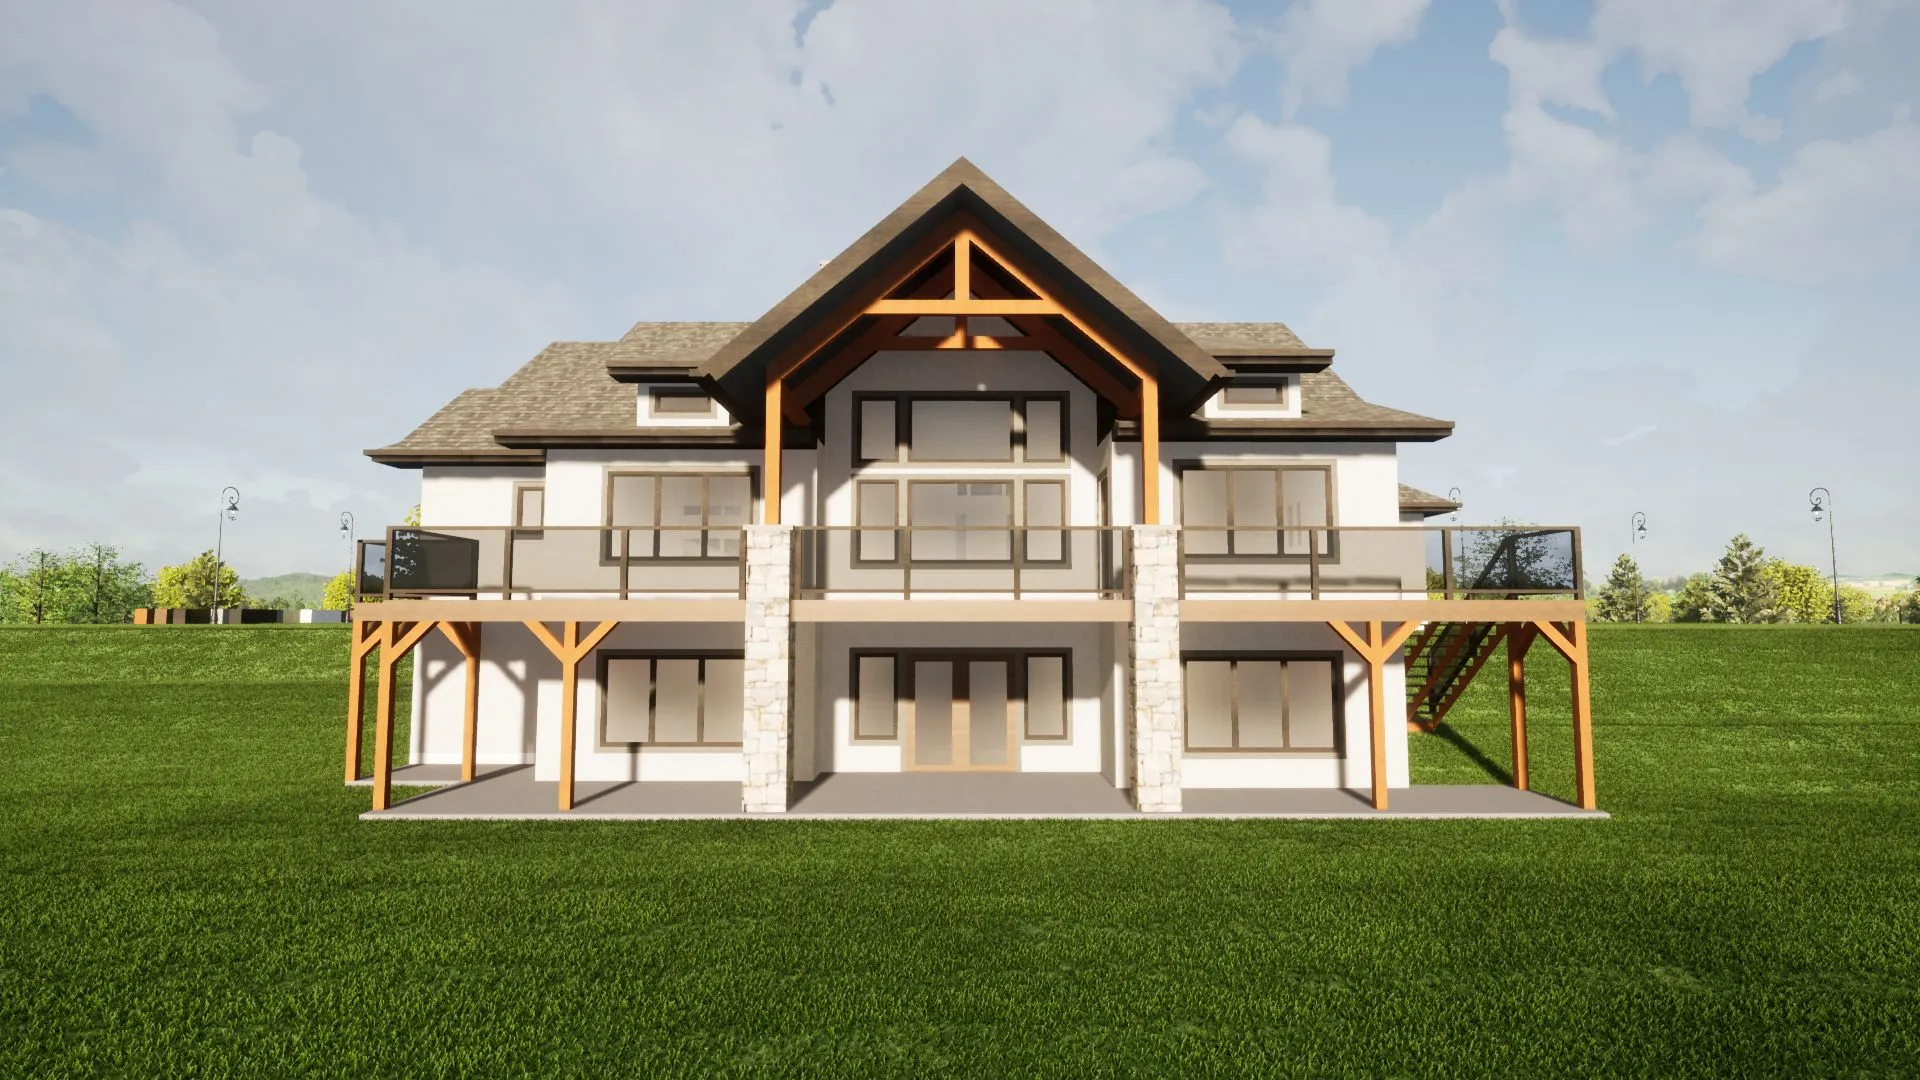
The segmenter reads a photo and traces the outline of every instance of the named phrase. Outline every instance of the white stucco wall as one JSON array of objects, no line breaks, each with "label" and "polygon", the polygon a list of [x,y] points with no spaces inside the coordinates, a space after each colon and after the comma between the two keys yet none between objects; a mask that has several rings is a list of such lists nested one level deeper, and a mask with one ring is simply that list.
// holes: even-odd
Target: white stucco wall
[{"label": "white stucco wall", "polygon": [[498,467],[430,466],[422,470],[420,507],[422,525],[426,527],[505,526],[512,524],[513,490],[517,483],[540,483],[545,471],[540,467]]},{"label": "white stucco wall", "polygon": [[[1188,623],[1182,626],[1182,651],[1339,652],[1342,656],[1341,671],[1346,687],[1340,720],[1344,741],[1344,758],[1265,754],[1239,755],[1188,753],[1183,758],[1183,786],[1190,788],[1339,787],[1371,789],[1370,706],[1366,664],[1334,631],[1320,624],[1284,624]],[[1385,667],[1385,742],[1389,788],[1409,786],[1408,747],[1405,706],[1404,651],[1396,653]]]}]

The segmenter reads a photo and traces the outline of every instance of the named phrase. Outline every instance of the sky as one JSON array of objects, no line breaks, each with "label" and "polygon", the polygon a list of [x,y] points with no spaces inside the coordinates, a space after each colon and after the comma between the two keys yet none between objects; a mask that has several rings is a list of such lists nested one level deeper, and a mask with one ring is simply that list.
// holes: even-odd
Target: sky
[{"label": "sky", "polygon": [[[1402,448],[1401,479],[1439,494],[1459,487],[1466,521],[1581,525],[1591,576],[1627,549],[1654,576],[1702,570],[1742,531],[1775,555],[1826,567],[1829,536],[1807,511],[1810,488],[1830,489],[1841,574],[1920,573],[1920,125],[1920,0],[1297,0],[1289,5],[1172,0],[702,0],[264,4],[251,0],[0,0],[0,557],[103,540],[153,567],[214,546],[223,487],[243,493],[223,551],[246,577],[345,566],[342,511],[366,534],[398,520],[418,498],[418,473],[371,464],[361,451],[397,440],[466,387],[495,385],[552,340],[611,340],[639,320],[753,320],[958,156],[968,157],[1172,320],[1285,321],[1369,400],[1456,421],[1452,439]],[[1633,514],[1646,514],[1648,539],[1630,542]]]}]

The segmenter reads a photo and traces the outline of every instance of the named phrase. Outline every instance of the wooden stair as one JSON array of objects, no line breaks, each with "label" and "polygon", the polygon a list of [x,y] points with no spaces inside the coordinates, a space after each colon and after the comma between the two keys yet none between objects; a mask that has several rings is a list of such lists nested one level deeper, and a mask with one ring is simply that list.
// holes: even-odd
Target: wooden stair
[{"label": "wooden stair", "polygon": [[1408,641],[1406,666],[1409,730],[1431,732],[1436,728],[1507,634],[1505,624],[1435,622],[1426,624]]}]

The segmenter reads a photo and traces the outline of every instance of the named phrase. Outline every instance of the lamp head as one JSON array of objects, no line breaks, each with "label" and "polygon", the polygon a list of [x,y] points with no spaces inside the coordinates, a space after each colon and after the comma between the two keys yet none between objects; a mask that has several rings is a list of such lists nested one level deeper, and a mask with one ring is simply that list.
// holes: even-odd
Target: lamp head
[{"label": "lamp head", "polygon": [[237,505],[229,505],[226,511],[227,520],[232,521],[237,520]]},{"label": "lamp head", "polygon": [[1639,526],[1636,534],[1638,539],[1642,540],[1646,539],[1647,533],[1646,525]]}]

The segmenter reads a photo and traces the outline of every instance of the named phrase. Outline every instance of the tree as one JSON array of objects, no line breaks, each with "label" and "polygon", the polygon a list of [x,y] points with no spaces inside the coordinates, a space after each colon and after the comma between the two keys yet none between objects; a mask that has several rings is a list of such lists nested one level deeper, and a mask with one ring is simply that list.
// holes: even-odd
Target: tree
[{"label": "tree", "polygon": [[1766,574],[1765,552],[1742,533],[1733,538],[1712,574],[1709,621],[1736,623],[1762,623],[1779,621],[1772,584]]},{"label": "tree", "polygon": [[1618,557],[1611,570],[1608,579],[1598,594],[1597,617],[1600,621],[1620,622],[1645,622],[1648,614],[1648,587],[1635,561],[1628,555],[1623,553]]},{"label": "tree", "polygon": [[[209,608],[214,606],[214,552],[206,549],[188,563],[163,567],[156,574],[153,590],[154,604],[161,607]],[[231,564],[222,562],[219,567],[219,597],[224,607],[253,607],[253,601],[238,587],[238,576]]]},{"label": "tree", "polygon": [[4,571],[0,571],[0,622],[59,623],[122,623],[130,621],[133,608],[150,604],[150,593],[144,570],[138,563],[123,562],[115,548],[95,542],[65,555],[39,548],[21,555]]},{"label": "tree", "polygon": [[1871,621],[1875,608],[1875,598],[1866,589],[1853,585],[1842,584],[1840,588],[1840,604],[1845,622],[1849,624]]},{"label": "tree", "polygon": [[421,524],[421,504],[416,504],[407,514],[403,520],[403,525],[410,527],[419,527]]},{"label": "tree", "polygon": [[352,571],[342,571],[328,582],[324,590],[321,606],[323,610],[335,610],[344,611],[349,609],[354,576]]},{"label": "tree", "polygon": [[1531,530],[1527,524],[1504,518],[1493,528],[1455,531],[1454,536],[1454,585],[1456,590],[1506,593],[1510,595],[1526,595],[1573,588],[1573,577],[1571,533],[1547,529]]},{"label": "tree", "polygon": [[1833,606],[1833,585],[1814,567],[1789,563],[1781,559],[1771,559],[1764,564],[1763,575],[1774,592],[1776,610],[1784,621],[1814,623],[1832,621]]},{"label": "tree", "polygon": [[1711,621],[1712,585],[1712,574],[1697,573],[1687,578],[1674,597],[1671,603],[1671,619],[1675,622],[1700,622]]},{"label": "tree", "polygon": [[1644,621],[1652,623],[1664,623],[1673,621],[1673,598],[1661,592],[1653,592],[1648,595],[1648,612]]}]

